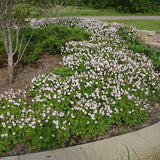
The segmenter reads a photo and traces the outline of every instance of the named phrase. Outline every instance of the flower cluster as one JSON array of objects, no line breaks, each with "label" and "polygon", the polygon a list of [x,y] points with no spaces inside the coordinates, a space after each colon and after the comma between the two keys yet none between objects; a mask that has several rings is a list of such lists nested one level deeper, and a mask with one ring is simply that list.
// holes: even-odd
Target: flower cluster
[{"label": "flower cluster", "polygon": [[75,26],[79,23],[79,19],[78,19],[75,17],[67,17],[69,18],[63,17],[59,17],[61,18],[42,18],[38,19],[34,18],[32,19],[28,19],[30,22],[30,26],[35,29],[37,28],[44,27],[48,25],[66,25],[70,27],[74,27]]},{"label": "flower cluster", "polygon": [[[140,122],[136,114],[137,113],[141,112],[145,120],[147,116],[148,97],[159,90],[159,73],[157,73],[153,70],[153,66],[150,60],[145,56],[129,51],[125,45],[121,46],[123,42],[120,36],[117,35],[118,29],[125,26],[123,26],[116,24],[110,24],[102,22],[86,21],[86,20],[78,25],[85,28],[94,35],[87,41],[80,42],[74,41],[68,42],[61,50],[63,55],[62,66],[73,71],[73,74],[65,77],[65,79],[58,75],[51,73],[41,78],[35,79],[32,84],[30,90],[33,97],[32,102],[42,107],[47,102],[46,107],[50,107],[51,102],[52,104],[53,112],[58,114],[52,114],[55,116],[56,128],[66,129],[65,126],[58,127],[59,121],[64,121],[63,117],[67,116],[67,126],[72,123],[72,127],[76,121],[81,121],[80,118],[84,118],[83,122],[88,126],[92,123],[99,125],[102,121],[101,117],[105,118],[102,120],[110,125],[110,119],[115,123],[114,119],[118,114],[120,118],[118,123],[122,122],[131,125],[135,125]],[[137,37],[138,35],[134,28],[129,27],[127,32],[129,36],[132,32],[132,39]],[[64,110],[62,114],[63,115],[61,119],[60,118],[58,110]],[[131,120],[125,120],[128,116]],[[93,134],[95,133],[92,127]],[[90,131],[86,131],[85,134]],[[84,136],[82,133],[79,134]],[[133,119],[137,120],[132,121]]]}]

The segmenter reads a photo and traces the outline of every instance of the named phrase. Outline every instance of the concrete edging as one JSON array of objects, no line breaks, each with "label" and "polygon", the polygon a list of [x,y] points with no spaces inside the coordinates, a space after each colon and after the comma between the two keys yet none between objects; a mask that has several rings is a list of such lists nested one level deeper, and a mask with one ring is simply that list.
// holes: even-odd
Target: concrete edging
[{"label": "concrete edging", "polygon": [[140,39],[144,44],[148,44],[152,46],[151,47],[155,48],[160,49],[160,43],[154,43],[153,41],[153,37],[155,33],[155,31],[143,30],[138,30],[138,31],[140,35]]},{"label": "concrete edging", "polygon": [[138,30],[138,31],[140,35],[140,40],[144,42],[146,44],[151,44],[153,40],[153,36],[155,33],[155,31],[142,30]]},{"label": "concrete edging", "polygon": [[2,159],[0,160],[124,160],[128,159],[128,154],[127,149],[128,149],[130,156],[131,160],[138,159],[152,160],[155,156],[156,160],[160,159],[160,122],[159,122],[155,124],[139,130],[134,132],[118,136],[105,139],[90,143],[69,147],[62,149],[58,149],[50,151],[40,152],[36,153],[17,156],[0,158]]},{"label": "concrete edging", "polygon": [[152,41],[151,46],[155,48],[160,49],[160,43],[153,43]]}]

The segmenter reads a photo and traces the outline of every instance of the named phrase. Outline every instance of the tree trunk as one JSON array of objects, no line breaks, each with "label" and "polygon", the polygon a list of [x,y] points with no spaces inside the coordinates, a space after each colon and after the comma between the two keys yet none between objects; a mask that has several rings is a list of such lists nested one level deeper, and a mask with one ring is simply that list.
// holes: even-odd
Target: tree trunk
[{"label": "tree trunk", "polygon": [[14,56],[10,55],[8,57],[8,73],[9,79],[9,83],[12,83],[13,81],[13,57]]},{"label": "tree trunk", "polygon": [[55,6],[56,14],[56,18],[59,18],[60,12],[59,14],[60,11],[58,7],[59,6]]}]

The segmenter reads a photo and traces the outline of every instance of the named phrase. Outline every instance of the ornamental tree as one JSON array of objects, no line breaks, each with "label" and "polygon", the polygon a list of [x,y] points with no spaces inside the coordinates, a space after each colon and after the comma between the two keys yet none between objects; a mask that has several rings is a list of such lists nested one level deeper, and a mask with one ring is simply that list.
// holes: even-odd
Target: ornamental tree
[{"label": "ornamental tree", "polygon": [[[25,29],[28,27],[29,23],[25,20],[28,16],[30,14],[30,10],[32,3],[32,1],[28,0],[1,0],[0,3],[0,34],[1,38],[4,43],[6,51],[8,58],[8,70],[9,82],[12,83],[13,81],[13,73],[14,69],[17,64],[21,59],[29,43],[33,33],[33,31],[26,43],[24,45],[24,37]],[[22,36],[19,35],[20,32],[22,32]]]}]

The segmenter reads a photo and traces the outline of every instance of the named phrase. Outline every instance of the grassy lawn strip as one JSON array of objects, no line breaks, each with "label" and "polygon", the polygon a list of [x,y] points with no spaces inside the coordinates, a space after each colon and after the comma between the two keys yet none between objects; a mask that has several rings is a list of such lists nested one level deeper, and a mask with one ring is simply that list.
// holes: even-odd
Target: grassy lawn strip
[{"label": "grassy lawn strip", "polygon": [[135,27],[140,30],[146,30],[157,31],[155,32],[160,33],[160,26],[159,28],[160,24],[160,20],[107,20],[107,22],[115,22],[124,24],[129,25],[131,25]]},{"label": "grassy lawn strip", "polygon": [[117,12],[113,9],[99,9],[85,8],[81,7],[81,8],[69,6],[65,8],[64,8],[61,14],[63,16],[109,16],[118,15],[116,16],[121,15],[121,16],[124,15],[131,15],[128,13],[121,13]]},{"label": "grassy lawn strip", "polygon": [[[160,13],[155,15],[156,14],[149,14],[145,13],[147,14],[138,13],[130,14],[132,13],[116,12],[114,8],[100,9],[95,9],[84,7],[80,7],[68,6],[62,9],[64,10],[61,10],[60,15],[61,16],[144,16],[153,15],[157,16],[160,15]],[[38,9],[34,8],[33,7],[33,12],[31,13],[31,17],[35,18],[36,17],[41,17],[42,15],[42,14]],[[56,17],[56,13],[54,8],[51,10],[53,11],[53,15],[51,16]]]}]

